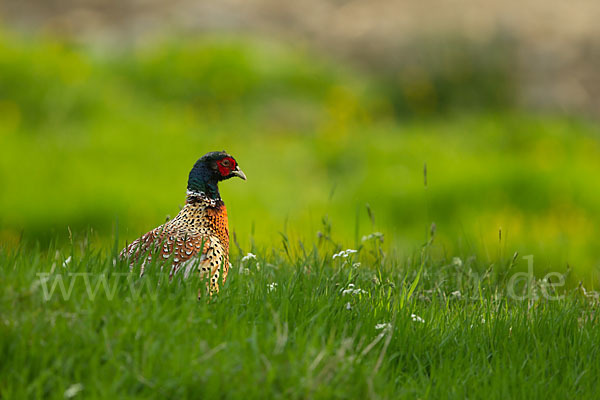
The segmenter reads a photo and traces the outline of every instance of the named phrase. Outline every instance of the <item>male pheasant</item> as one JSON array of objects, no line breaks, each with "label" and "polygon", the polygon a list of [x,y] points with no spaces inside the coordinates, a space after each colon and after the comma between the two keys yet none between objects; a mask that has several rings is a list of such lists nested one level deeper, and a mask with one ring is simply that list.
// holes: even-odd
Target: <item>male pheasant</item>
[{"label": "male pheasant", "polygon": [[141,266],[143,275],[145,263],[151,260],[153,254],[158,254],[172,263],[170,277],[183,269],[185,277],[189,276],[195,266],[199,271],[201,277],[210,276],[210,293],[218,292],[219,269],[223,271],[222,280],[225,284],[229,268],[229,237],[227,211],[218,189],[218,182],[237,176],[246,181],[246,176],[240,169],[235,159],[224,151],[207,153],[196,162],[189,175],[185,205],[175,218],[145,234],[127,246],[119,255],[123,258],[128,258],[132,265],[141,257],[146,257]]}]

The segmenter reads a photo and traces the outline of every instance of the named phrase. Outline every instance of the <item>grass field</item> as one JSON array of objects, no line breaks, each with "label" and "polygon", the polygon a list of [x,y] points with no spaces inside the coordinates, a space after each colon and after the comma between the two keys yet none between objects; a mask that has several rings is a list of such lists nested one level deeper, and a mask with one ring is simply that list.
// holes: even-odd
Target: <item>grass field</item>
[{"label": "grass field", "polygon": [[[600,334],[598,323],[600,236],[600,124],[580,117],[536,114],[510,102],[515,83],[505,54],[488,57],[496,47],[465,53],[430,66],[426,60],[396,74],[381,76],[338,62],[302,46],[249,37],[197,37],[115,49],[81,47],[56,37],[24,37],[0,32],[0,398],[472,398],[596,398],[599,372]],[[224,149],[235,156],[249,181],[226,181],[220,186],[230,220],[232,273],[218,296],[197,298],[199,278],[169,281],[154,264],[143,278],[114,257],[123,245],[176,214],[184,199],[187,175],[195,160],[207,151]]]},{"label": "grass field", "polygon": [[234,271],[218,296],[197,300],[198,279],[168,281],[154,264],[142,278],[120,263],[114,264],[110,251],[100,252],[77,242],[72,253],[0,250],[2,293],[0,299],[0,395],[2,399],[47,398],[424,398],[489,399],[524,398],[596,398],[600,366],[600,330],[598,324],[598,294],[549,286],[541,280],[515,281],[510,275],[512,260],[493,266],[461,259],[433,260],[427,245],[407,259],[382,257],[377,239],[367,241],[356,253],[333,257],[339,247],[328,241],[304,248],[289,244],[255,258],[235,256]]}]

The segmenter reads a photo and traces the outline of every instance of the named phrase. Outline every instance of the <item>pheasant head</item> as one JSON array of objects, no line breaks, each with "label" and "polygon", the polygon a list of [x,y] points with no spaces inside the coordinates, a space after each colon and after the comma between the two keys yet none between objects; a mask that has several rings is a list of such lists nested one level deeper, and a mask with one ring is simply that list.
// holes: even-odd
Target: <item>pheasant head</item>
[{"label": "pheasant head", "polygon": [[194,165],[189,175],[187,189],[189,194],[200,194],[202,193],[210,199],[219,200],[220,196],[218,188],[218,182],[236,177],[246,180],[246,176],[240,169],[234,157],[224,151],[220,152],[210,152],[201,157]]}]

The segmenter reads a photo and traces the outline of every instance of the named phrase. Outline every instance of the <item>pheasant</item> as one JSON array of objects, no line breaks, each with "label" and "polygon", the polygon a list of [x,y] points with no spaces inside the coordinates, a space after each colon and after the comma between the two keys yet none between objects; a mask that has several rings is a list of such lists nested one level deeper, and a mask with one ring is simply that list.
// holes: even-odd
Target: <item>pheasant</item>
[{"label": "pheasant", "polygon": [[124,248],[120,254],[120,258],[127,258],[131,263],[131,267],[139,258],[145,257],[141,267],[142,275],[146,264],[156,254],[171,262],[170,277],[182,269],[185,277],[189,276],[195,266],[203,277],[210,276],[209,289],[211,293],[219,291],[218,281],[221,268],[223,272],[222,280],[225,284],[229,268],[229,237],[227,211],[218,189],[218,182],[235,177],[246,180],[246,176],[240,169],[235,159],[224,151],[222,152],[210,152],[201,157],[194,165],[189,175],[185,205],[175,218],[143,235]]}]

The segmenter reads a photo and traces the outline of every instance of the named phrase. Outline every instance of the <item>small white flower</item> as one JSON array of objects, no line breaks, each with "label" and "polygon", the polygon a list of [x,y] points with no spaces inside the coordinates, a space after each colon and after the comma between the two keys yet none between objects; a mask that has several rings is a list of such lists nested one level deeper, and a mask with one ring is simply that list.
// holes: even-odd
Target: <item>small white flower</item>
[{"label": "small white flower", "polygon": [[78,394],[83,390],[83,385],[80,383],[77,383],[70,385],[64,393],[64,397],[68,399],[74,397]]},{"label": "small white flower", "polygon": [[455,297],[460,299],[462,296],[461,292],[457,290],[457,291],[452,292],[451,295],[453,297]]},{"label": "small white flower", "polygon": [[359,262],[355,262],[357,263],[353,263],[352,267],[355,268],[359,268],[361,265],[361,263]]},{"label": "small white flower", "polygon": [[351,304],[348,302],[347,302],[345,306],[346,310],[351,310],[352,308]]},{"label": "small white flower", "polygon": [[242,257],[241,261],[243,262],[247,261],[251,259],[255,259],[258,257],[252,253],[247,253],[247,255],[243,257]]},{"label": "small white flower", "polygon": [[71,256],[70,256],[64,261],[62,266],[65,268],[70,264],[72,260]]},{"label": "small white flower", "polygon": [[359,294],[365,294],[368,292],[364,290],[359,288],[355,288],[355,285],[351,283],[350,283],[346,289],[343,289],[342,287],[341,291],[342,295],[350,294],[354,295]]},{"label": "small white flower", "polygon": [[240,265],[239,272],[242,275],[249,275],[250,271],[248,268],[242,267]]},{"label": "small white flower", "polygon": [[453,257],[452,264],[453,265],[458,267],[462,267],[463,265],[463,261],[458,257]]},{"label": "small white flower", "polygon": [[277,288],[278,284],[276,282],[272,282],[274,283],[271,283],[267,285],[268,291],[269,292],[273,291]]},{"label": "small white flower", "polygon": [[386,331],[392,328],[390,323],[380,323],[375,326],[376,331],[377,330],[382,330],[382,329]]},{"label": "small white flower", "polygon": [[424,319],[423,319],[419,316],[415,314],[411,314],[412,321],[416,322],[425,323]]},{"label": "small white flower", "polygon": [[351,249],[346,249],[348,250],[343,250],[338,253],[334,254],[332,258],[334,259],[339,257],[346,258],[351,254],[357,253],[357,250]]}]

